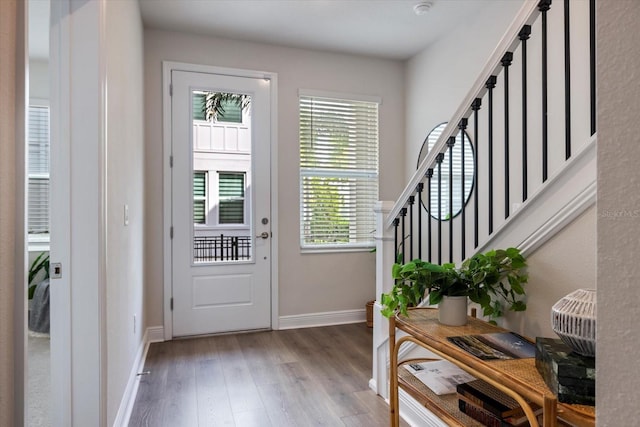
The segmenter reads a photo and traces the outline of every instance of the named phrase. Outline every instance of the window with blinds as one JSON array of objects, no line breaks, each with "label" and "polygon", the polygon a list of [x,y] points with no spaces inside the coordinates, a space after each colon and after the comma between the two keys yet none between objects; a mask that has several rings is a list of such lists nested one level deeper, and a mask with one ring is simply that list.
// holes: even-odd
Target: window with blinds
[{"label": "window with blinds", "polygon": [[220,173],[219,175],[219,224],[244,224],[245,198],[245,173]]},{"label": "window with blinds", "polygon": [[299,102],[300,184],[301,247],[320,249],[362,248],[374,246],[373,233],[375,227],[374,204],[378,199],[378,102],[334,98],[308,95],[301,92]]},{"label": "window with blinds", "polygon": [[207,172],[203,171],[194,171],[193,179],[193,208],[194,224],[206,224],[207,190]]},{"label": "window with blinds", "polygon": [[49,106],[29,106],[28,129],[28,229],[30,239],[38,235],[49,235],[50,214],[49,199],[49,155],[50,151],[49,132]]}]

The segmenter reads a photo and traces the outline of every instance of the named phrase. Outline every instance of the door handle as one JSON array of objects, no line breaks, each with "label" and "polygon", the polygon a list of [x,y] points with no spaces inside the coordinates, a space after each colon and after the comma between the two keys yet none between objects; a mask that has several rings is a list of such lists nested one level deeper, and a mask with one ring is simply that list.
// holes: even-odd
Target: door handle
[{"label": "door handle", "polygon": [[268,239],[269,237],[269,233],[265,231],[260,234],[261,235],[256,236],[256,238]]}]

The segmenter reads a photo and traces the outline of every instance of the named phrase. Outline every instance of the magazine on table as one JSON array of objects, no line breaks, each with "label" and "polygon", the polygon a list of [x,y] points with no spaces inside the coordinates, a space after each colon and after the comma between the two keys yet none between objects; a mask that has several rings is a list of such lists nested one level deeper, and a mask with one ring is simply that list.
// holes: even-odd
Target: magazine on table
[{"label": "magazine on table", "polygon": [[404,365],[406,369],[433,391],[437,395],[456,393],[456,385],[474,380],[476,378],[449,361],[443,360],[433,361],[414,363]]},{"label": "magazine on table", "polygon": [[469,353],[483,360],[504,360],[526,358],[534,358],[536,352],[535,345],[530,342],[523,337],[513,332],[500,332],[475,335],[468,335],[448,337],[448,340]]}]

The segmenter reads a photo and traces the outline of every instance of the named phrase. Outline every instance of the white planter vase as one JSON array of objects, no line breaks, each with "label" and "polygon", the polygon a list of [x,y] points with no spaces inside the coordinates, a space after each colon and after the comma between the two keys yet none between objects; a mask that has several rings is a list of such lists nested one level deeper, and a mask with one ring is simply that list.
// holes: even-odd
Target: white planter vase
[{"label": "white planter vase", "polygon": [[592,289],[579,289],[562,298],[552,306],[551,317],[552,329],[561,338],[563,342],[569,346],[576,352],[584,356],[595,357],[596,343],[596,291]]},{"label": "white planter vase", "polygon": [[445,325],[452,326],[462,326],[467,324],[467,309],[468,305],[466,296],[444,296],[442,300],[439,304],[439,322]]}]

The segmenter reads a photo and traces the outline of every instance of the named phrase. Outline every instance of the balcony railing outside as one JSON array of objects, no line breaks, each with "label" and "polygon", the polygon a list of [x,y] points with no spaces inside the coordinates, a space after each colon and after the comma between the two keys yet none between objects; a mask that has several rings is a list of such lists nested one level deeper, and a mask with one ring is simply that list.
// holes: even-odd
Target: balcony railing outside
[{"label": "balcony railing outside", "polygon": [[225,236],[222,234],[218,236],[198,236],[194,237],[193,246],[194,263],[229,261],[251,260],[252,241],[251,236]]}]

